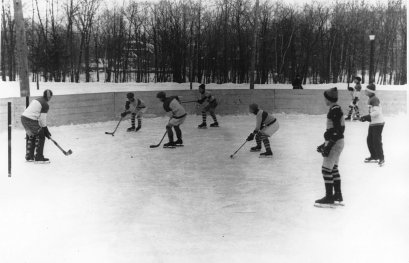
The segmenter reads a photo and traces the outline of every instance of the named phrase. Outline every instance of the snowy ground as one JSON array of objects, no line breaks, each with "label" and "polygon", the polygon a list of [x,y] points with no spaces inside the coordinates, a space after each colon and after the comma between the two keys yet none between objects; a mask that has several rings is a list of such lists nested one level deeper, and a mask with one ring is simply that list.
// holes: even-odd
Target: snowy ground
[{"label": "snowy ground", "polygon": [[[51,89],[55,95],[77,94],[88,93],[120,92],[133,91],[149,91],[172,90],[190,90],[190,83],[182,83],[180,84],[172,82],[160,83],[136,83],[132,82],[124,83],[114,83],[92,82],[73,83],[40,82],[38,91],[37,88],[36,83],[30,82],[30,92],[31,96],[41,96],[45,89]],[[0,80],[0,98],[19,97],[20,94],[19,81],[9,82],[4,82]],[[341,90],[347,90],[347,83],[330,83],[328,84],[311,84],[303,85],[304,89],[326,89],[336,87]],[[210,83],[205,86],[209,89],[249,89],[249,84],[234,84],[234,83],[218,84]],[[292,84],[256,84],[254,89],[292,89]],[[407,90],[407,85],[377,85],[377,90]],[[193,90],[197,90],[200,83],[192,83]],[[366,87],[365,83],[362,87]],[[352,86],[355,84],[349,84]]]},{"label": "snowy ground", "polygon": [[[222,116],[220,120],[222,127],[217,129],[197,130],[200,116],[189,116],[183,127],[185,147],[172,150],[160,148],[150,149],[148,145],[157,143],[163,135],[166,118],[145,119],[143,129],[137,133],[124,132],[130,123],[123,123],[114,137],[105,135],[104,131],[112,131],[117,122],[57,127],[50,128],[54,138],[67,150],[72,149],[73,155],[66,157],[50,142],[46,142],[45,155],[53,160],[49,166],[24,162],[24,130],[13,130],[13,173],[11,179],[7,177],[6,147],[1,147],[0,207],[0,259],[4,263],[39,262],[43,263],[68,262],[129,263],[174,262],[180,263],[239,262],[309,262],[313,263],[378,262],[409,262],[409,172],[409,123],[406,116],[387,117],[384,135],[386,165],[380,169],[376,164],[364,164],[363,159],[368,156],[366,145],[367,123],[348,122],[346,130],[346,146],[341,158],[340,169],[346,206],[334,209],[320,209],[313,206],[314,200],[323,196],[324,190],[321,168],[322,157],[314,150],[322,141],[322,134],[325,128],[325,116],[289,115],[279,114],[280,130],[271,140],[274,153],[274,159],[259,159],[258,154],[247,151],[254,142],[246,144],[233,161],[229,157],[242,143],[254,126],[254,116]],[[8,140],[5,132],[0,134],[2,145]]]}]

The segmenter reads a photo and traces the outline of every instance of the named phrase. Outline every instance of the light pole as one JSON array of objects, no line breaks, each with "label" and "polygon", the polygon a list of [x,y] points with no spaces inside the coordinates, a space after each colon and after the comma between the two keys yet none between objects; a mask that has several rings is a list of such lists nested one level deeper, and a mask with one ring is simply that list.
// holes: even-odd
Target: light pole
[{"label": "light pole", "polygon": [[370,61],[369,78],[369,83],[373,83],[375,80],[374,74],[375,76],[374,67],[374,44],[375,36],[372,32],[369,36],[370,42]]}]

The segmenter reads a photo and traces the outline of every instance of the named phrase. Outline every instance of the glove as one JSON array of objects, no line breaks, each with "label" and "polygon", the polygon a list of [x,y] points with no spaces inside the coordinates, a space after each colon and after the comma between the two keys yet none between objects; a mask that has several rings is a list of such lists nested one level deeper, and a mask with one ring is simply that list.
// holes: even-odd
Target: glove
[{"label": "glove", "polygon": [[353,105],[357,105],[356,104],[358,101],[358,97],[355,97],[353,100]]},{"label": "glove", "polygon": [[370,123],[371,119],[371,116],[369,115],[364,115],[366,116],[362,116],[360,119],[361,122],[369,121]]},{"label": "glove", "polygon": [[43,127],[44,131],[44,134],[46,138],[50,139],[51,135],[51,134],[48,129],[48,127]]},{"label": "glove", "polygon": [[348,87],[348,91],[353,91],[354,89],[352,87]]},{"label": "glove", "polygon": [[332,148],[335,143],[336,142],[330,141],[329,141],[327,145],[323,147],[322,156],[324,157],[328,157]]},{"label": "glove", "polygon": [[323,153],[325,145],[325,143],[322,144],[317,147],[317,152],[319,153]]},{"label": "glove", "polygon": [[253,140],[255,135],[253,134],[255,133],[252,133],[248,136],[247,141],[252,141]]},{"label": "glove", "polygon": [[121,114],[122,119],[124,117],[128,114],[129,114],[129,111],[126,111],[122,113]]},{"label": "glove", "polygon": [[126,101],[125,108],[127,110],[129,110],[130,106],[130,101]]},{"label": "glove", "polygon": [[205,101],[204,100],[200,100],[202,99],[196,101],[200,104],[201,104]]}]

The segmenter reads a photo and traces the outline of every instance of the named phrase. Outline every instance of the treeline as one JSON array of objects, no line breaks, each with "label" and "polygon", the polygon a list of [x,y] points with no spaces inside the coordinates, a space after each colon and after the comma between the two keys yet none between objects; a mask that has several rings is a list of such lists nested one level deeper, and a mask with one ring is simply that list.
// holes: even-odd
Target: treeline
[{"label": "treeline", "polygon": [[[33,10],[25,10],[27,39],[29,48],[29,70],[32,74],[32,80],[72,82],[86,81],[125,82],[162,82],[169,81],[180,82],[245,83],[249,82],[253,39],[256,35],[255,83],[289,83],[298,73],[306,83],[324,83],[349,81],[351,76],[360,75],[367,83],[370,57],[370,33],[374,34],[376,82],[382,84],[406,84],[407,37],[406,4],[402,0],[391,1],[387,4],[370,5],[362,1],[334,2],[326,4],[314,2],[300,6],[292,6],[283,2],[261,1],[257,11],[253,0],[218,0],[213,2],[193,0],[161,1],[157,3],[143,3],[131,2],[123,6],[106,7],[101,0],[46,0],[46,9],[39,7],[39,0],[32,0]],[[8,0],[2,0],[1,55],[1,79],[16,80],[16,46],[13,14]],[[259,20],[255,30],[255,17]]]}]

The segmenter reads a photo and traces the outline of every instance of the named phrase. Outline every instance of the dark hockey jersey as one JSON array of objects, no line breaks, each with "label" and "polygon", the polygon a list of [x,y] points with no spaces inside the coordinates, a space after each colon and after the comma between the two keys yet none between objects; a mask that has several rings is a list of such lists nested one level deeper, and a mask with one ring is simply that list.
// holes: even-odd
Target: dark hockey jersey
[{"label": "dark hockey jersey", "polygon": [[324,132],[324,137],[326,141],[333,141],[335,142],[340,139],[344,138],[345,124],[342,110],[340,106],[336,104],[331,107],[327,115],[327,128],[325,134]]}]

